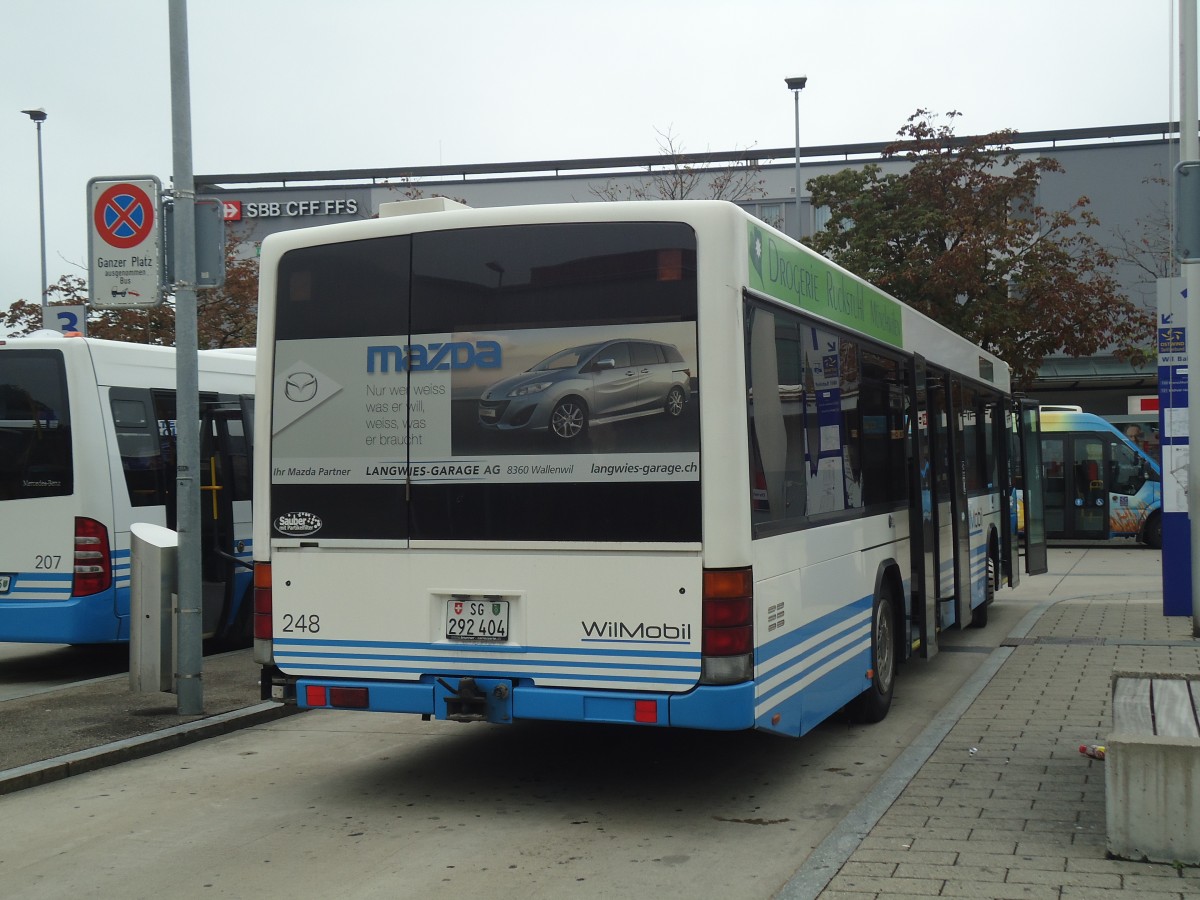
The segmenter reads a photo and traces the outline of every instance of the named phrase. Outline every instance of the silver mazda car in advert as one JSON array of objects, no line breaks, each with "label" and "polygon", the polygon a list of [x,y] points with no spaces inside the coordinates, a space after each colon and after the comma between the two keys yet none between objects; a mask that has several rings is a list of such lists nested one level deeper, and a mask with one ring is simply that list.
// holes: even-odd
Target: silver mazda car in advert
[{"label": "silver mazda car in advert", "polygon": [[691,396],[691,372],[676,346],[651,340],[617,339],[563,349],[538,363],[527,371],[500,381],[485,389],[479,401],[479,422],[486,429],[546,431],[559,440],[570,441],[586,433],[588,426],[659,413],[678,418]]}]

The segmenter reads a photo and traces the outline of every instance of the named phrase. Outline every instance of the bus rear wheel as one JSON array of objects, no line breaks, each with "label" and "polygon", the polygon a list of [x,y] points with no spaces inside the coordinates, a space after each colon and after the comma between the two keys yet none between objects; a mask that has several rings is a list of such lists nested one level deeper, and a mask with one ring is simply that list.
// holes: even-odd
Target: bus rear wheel
[{"label": "bus rear wheel", "polygon": [[867,723],[876,723],[882,721],[889,711],[893,696],[897,662],[895,638],[895,615],[894,602],[890,586],[885,583],[873,604],[871,634],[871,685],[855,700],[854,707],[856,718]]}]

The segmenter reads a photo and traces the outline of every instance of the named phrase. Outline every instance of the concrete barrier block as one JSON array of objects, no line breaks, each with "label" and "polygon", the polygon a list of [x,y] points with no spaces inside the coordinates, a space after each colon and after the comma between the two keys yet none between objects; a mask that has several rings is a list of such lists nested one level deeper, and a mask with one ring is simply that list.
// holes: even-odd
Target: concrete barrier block
[{"label": "concrete barrier block", "polygon": [[1133,860],[1200,865],[1200,738],[1113,733],[1106,744],[1105,770],[1108,849],[1113,856]]}]

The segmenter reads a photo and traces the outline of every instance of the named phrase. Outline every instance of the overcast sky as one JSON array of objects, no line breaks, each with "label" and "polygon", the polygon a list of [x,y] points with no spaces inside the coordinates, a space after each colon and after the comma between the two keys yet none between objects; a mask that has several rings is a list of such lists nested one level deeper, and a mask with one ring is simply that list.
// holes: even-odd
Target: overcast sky
[{"label": "overcast sky", "polygon": [[[810,80],[800,99],[802,145],[888,140],[917,108],[961,111],[957,132],[970,135],[1007,127],[1027,131],[1168,121],[1177,103],[1175,0],[764,0],[606,0],[602,3],[561,0],[422,0],[190,0],[188,7],[194,171],[199,174],[496,162],[658,153],[660,131],[670,131],[687,151],[790,147],[794,142],[793,100],[783,78],[803,74]],[[42,106],[48,281],[67,273],[86,275],[88,178],[157,174],[167,184],[172,172],[168,0],[5,0],[0,10],[0,134],[6,191],[0,223],[0,309],[18,298],[36,299],[40,288],[36,129],[20,110]]]}]

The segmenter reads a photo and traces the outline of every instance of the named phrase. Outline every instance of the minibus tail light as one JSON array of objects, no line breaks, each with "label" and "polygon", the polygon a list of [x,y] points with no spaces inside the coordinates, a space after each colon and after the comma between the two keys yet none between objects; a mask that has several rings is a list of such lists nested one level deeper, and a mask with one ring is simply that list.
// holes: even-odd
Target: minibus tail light
[{"label": "minibus tail light", "polygon": [[97,520],[83,517],[75,517],[72,596],[79,597],[97,594],[110,588],[112,584],[112,562],[107,528]]}]

